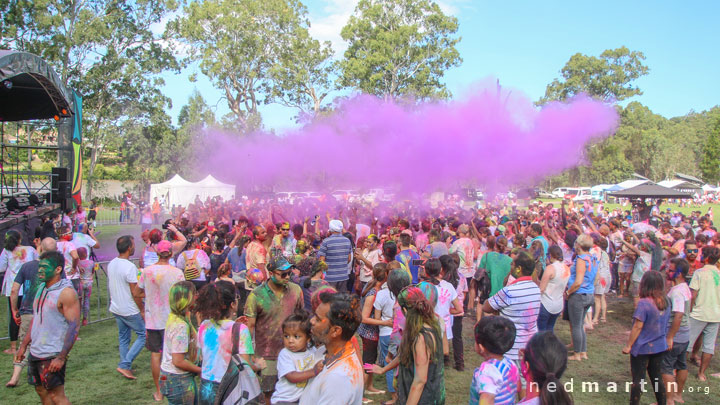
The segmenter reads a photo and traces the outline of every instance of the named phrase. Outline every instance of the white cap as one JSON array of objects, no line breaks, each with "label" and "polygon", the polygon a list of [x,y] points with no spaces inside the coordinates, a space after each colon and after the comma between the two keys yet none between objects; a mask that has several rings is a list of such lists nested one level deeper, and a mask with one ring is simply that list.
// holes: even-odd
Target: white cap
[{"label": "white cap", "polygon": [[330,232],[342,232],[342,231],[344,227],[342,221],[338,220],[331,220],[329,224],[329,228]]}]

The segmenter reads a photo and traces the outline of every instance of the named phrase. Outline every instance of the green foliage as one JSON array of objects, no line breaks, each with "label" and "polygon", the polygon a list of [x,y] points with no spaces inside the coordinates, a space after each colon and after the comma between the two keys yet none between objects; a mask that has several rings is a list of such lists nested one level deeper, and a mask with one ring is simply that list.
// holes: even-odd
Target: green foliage
[{"label": "green foliage", "polygon": [[461,38],[455,36],[458,29],[458,23],[455,17],[444,15],[437,4],[428,0],[360,0],[356,7],[355,12],[341,32],[342,38],[350,43],[344,59],[339,62],[341,73],[339,84],[353,87],[363,92],[385,98],[413,97],[420,100],[427,99],[446,98],[451,95],[441,80],[446,70],[462,63],[459,53],[455,47]]},{"label": "green foliage", "polygon": [[700,168],[707,181],[710,181],[716,183],[720,180],[720,119],[716,119],[714,127],[709,136],[704,146],[702,153],[702,159],[700,163]]},{"label": "green foliage", "polygon": [[632,51],[624,47],[606,50],[598,57],[585,55],[578,53],[571,57],[562,70],[562,81],[557,79],[547,86],[546,92],[540,103],[556,100],[564,100],[577,94],[582,93],[607,101],[620,101],[642,93],[638,87],[633,86],[632,82],[642,76],[647,74],[649,70],[643,63],[645,57],[642,52]]},{"label": "green foliage", "polygon": [[64,82],[84,96],[84,144],[90,151],[90,162],[86,176],[91,179],[94,175],[95,166],[107,147],[116,147],[119,143],[116,135],[127,119],[141,121],[153,109],[164,108],[168,101],[159,91],[162,81],[157,75],[168,69],[179,69],[171,44],[152,31],[152,25],[161,22],[166,15],[177,9],[176,0],[91,0],[85,1],[63,0],[37,0],[33,1],[7,1],[0,4],[0,10],[4,10],[0,46],[36,53],[52,64]]},{"label": "green foliage", "polygon": [[244,132],[251,131],[260,127],[259,105],[277,101],[308,111],[318,111],[327,91],[330,69],[327,64],[331,54],[328,44],[321,44],[309,36],[306,6],[296,0],[206,0],[190,3],[185,7],[184,14],[171,23],[172,30],[180,40],[188,45],[189,61],[199,61],[200,71],[210,78],[216,87],[222,90],[239,128]]}]

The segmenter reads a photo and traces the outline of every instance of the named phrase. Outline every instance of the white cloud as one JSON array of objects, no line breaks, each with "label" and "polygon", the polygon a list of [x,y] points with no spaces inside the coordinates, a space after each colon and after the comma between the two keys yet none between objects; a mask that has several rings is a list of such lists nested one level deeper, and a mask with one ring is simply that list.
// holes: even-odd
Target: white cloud
[{"label": "white cloud", "polygon": [[310,34],[315,38],[321,41],[330,41],[333,50],[336,58],[341,57],[347,47],[347,43],[341,38],[340,33],[354,11],[356,5],[359,0],[326,0],[324,6],[317,12],[310,11]]},{"label": "white cloud", "polygon": [[[310,34],[315,38],[321,41],[330,41],[332,48],[335,53],[335,58],[341,58],[344,52],[347,48],[347,43],[341,38],[340,33],[353,13],[359,0],[325,0],[319,10],[315,10],[310,9]],[[441,9],[445,14],[457,16],[462,8],[468,7],[471,3],[467,0],[438,0],[437,2]]]}]

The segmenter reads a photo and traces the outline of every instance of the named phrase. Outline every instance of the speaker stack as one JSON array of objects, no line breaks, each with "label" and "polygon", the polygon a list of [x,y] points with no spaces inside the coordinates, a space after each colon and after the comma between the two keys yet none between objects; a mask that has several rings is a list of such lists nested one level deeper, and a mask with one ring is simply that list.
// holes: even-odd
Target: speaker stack
[{"label": "speaker stack", "polygon": [[52,170],[51,182],[52,198],[52,203],[60,203],[62,209],[64,210],[69,207],[72,207],[72,188],[71,183],[69,180],[69,169],[62,167],[54,167]]}]

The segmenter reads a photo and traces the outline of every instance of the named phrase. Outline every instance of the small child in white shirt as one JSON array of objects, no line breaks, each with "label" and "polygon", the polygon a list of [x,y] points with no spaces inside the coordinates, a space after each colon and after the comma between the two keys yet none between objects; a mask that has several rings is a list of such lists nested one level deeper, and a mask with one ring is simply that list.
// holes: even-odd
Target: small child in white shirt
[{"label": "small child in white shirt", "polygon": [[310,337],[310,325],[308,313],[300,312],[287,317],[282,326],[284,348],[280,351],[277,360],[278,381],[275,386],[275,390],[271,398],[271,404],[277,404],[298,403],[301,395],[309,380],[322,371],[323,363],[317,360],[315,347],[308,348]]}]

